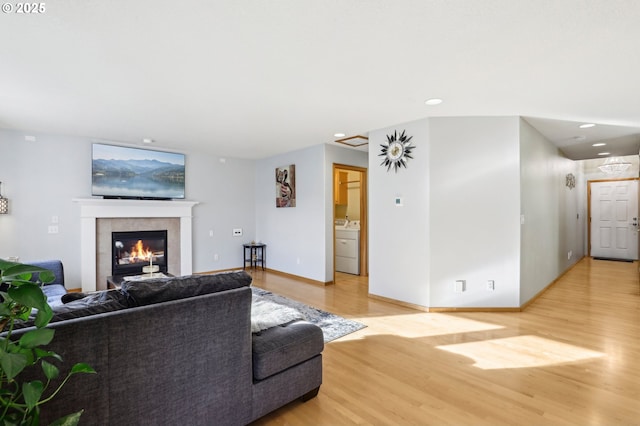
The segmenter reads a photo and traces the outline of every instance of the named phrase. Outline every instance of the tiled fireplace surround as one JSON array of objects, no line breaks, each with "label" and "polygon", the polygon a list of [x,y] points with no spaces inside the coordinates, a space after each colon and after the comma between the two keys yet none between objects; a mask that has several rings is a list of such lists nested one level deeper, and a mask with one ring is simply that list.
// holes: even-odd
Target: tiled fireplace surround
[{"label": "tiled fireplace surround", "polygon": [[127,200],[88,198],[73,200],[80,205],[81,229],[81,269],[82,291],[89,292],[106,288],[106,277],[111,274],[111,231],[152,230],[167,229],[169,244],[167,249],[169,256],[168,272],[174,275],[187,275],[192,273],[192,207],[198,203],[193,201]]}]

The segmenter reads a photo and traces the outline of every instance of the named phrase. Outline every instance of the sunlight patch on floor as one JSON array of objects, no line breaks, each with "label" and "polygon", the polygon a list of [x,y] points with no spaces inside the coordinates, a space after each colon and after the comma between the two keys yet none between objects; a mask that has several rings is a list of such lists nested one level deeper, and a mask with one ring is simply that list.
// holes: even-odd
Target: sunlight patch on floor
[{"label": "sunlight patch on floor", "polygon": [[604,353],[598,352],[536,336],[527,335],[458,344],[437,346],[436,348],[473,359],[477,368],[486,369],[525,368],[538,367],[582,361],[604,357]]},{"label": "sunlight patch on floor", "polygon": [[375,317],[351,317],[349,318],[368,325],[368,328],[361,331],[358,336],[377,334],[391,334],[402,337],[411,338],[415,338],[468,333],[504,329],[504,326],[442,314],[432,313],[413,313],[411,314],[392,315]]}]

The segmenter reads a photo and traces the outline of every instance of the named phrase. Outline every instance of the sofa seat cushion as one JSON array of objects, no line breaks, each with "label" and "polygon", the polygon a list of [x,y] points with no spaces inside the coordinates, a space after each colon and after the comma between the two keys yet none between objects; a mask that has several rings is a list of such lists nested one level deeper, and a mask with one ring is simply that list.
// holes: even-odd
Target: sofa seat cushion
[{"label": "sofa seat cushion", "polygon": [[129,306],[134,307],[147,305],[224,291],[249,286],[253,279],[246,271],[211,274],[193,275],[176,277],[158,278],[123,282],[120,288],[120,292],[127,297]]},{"label": "sofa seat cushion", "polygon": [[261,380],[273,375],[307,360],[322,352],[324,345],[323,331],[317,326],[306,321],[297,321],[274,327],[252,334],[253,380]]}]

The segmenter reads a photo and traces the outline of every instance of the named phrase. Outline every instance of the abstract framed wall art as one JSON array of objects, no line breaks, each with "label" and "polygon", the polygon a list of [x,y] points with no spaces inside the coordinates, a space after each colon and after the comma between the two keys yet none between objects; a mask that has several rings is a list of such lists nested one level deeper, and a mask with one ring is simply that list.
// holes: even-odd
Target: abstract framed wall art
[{"label": "abstract framed wall art", "polygon": [[278,167],[275,169],[276,185],[276,207],[296,207],[295,174],[295,164],[290,164],[292,165]]}]

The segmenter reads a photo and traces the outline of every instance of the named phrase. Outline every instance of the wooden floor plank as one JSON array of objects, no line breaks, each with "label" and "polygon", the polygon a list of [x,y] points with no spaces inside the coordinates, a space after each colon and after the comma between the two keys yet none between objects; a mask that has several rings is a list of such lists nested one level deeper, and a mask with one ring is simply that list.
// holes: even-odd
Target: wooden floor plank
[{"label": "wooden floor plank", "polygon": [[296,401],[257,421],[255,425],[621,425],[640,425],[640,287],[638,279],[638,264],[584,258],[522,312],[482,312],[426,313],[368,297],[367,279],[339,273],[335,285],[322,287],[266,271],[253,270],[254,285],[316,307],[366,323],[366,328],[329,343],[325,346],[323,384],[317,397],[305,403]]}]

